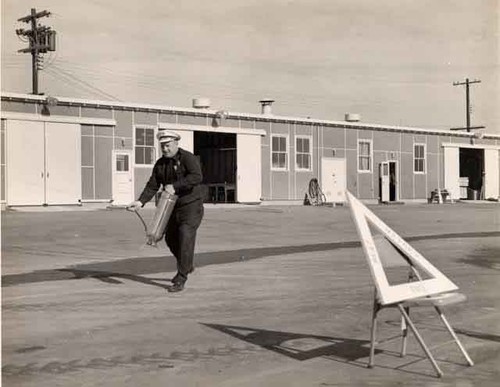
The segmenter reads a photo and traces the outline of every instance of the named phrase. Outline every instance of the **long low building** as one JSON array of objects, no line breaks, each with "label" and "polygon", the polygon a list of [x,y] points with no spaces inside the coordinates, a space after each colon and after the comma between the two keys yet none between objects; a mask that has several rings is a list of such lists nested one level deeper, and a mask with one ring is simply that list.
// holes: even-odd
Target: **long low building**
[{"label": "long low building", "polygon": [[427,201],[434,189],[446,189],[452,199],[499,199],[500,163],[500,135],[361,123],[357,115],[346,115],[346,121],[333,121],[272,115],[270,100],[262,100],[262,114],[249,114],[211,109],[205,99],[193,100],[193,108],[184,108],[2,92],[1,99],[1,206],[48,205],[82,205],[99,202],[123,205],[138,197],[160,153],[155,137],[159,130],[174,130],[182,136],[180,146],[196,154],[202,165],[207,202],[259,203],[263,202],[298,203],[303,201],[311,180],[316,178],[328,202],[344,202],[346,189],[364,201],[396,202]]}]

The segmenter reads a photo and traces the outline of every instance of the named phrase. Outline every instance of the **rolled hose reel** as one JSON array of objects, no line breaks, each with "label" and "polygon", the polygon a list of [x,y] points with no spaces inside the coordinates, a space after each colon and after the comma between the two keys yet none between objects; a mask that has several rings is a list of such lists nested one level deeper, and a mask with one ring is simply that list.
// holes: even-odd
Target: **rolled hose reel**
[{"label": "rolled hose reel", "polygon": [[166,191],[161,191],[158,200],[155,213],[148,227],[143,218],[135,208],[134,211],[142,222],[144,226],[146,234],[146,244],[156,247],[158,242],[163,238],[167,225],[176,203],[177,197],[178,196],[170,194]]}]

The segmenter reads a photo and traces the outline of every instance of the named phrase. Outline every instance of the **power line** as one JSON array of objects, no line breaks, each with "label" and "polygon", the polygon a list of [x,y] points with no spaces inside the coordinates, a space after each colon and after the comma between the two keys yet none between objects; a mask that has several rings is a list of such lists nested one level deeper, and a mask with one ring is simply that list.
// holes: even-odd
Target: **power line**
[{"label": "power line", "polygon": [[481,129],[485,127],[483,126],[476,126],[472,127],[470,118],[471,114],[470,97],[469,85],[477,83],[481,83],[481,81],[479,80],[469,80],[469,78],[466,78],[465,82],[454,82],[453,85],[456,86],[460,86],[465,85],[466,95],[466,127],[464,128],[451,128],[451,130],[461,130],[466,129],[468,133],[472,129]]}]

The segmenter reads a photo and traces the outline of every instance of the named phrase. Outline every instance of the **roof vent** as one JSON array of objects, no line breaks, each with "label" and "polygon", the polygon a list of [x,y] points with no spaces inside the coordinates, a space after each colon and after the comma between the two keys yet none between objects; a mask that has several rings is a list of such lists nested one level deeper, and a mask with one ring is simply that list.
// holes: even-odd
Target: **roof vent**
[{"label": "roof vent", "polygon": [[209,108],[211,103],[210,99],[206,98],[195,98],[192,100],[192,104],[193,108],[200,109],[205,109]]},{"label": "roof vent", "polygon": [[345,116],[345,121],[350,122],[359,122],[360,120],[360,114],[354,113],[346,113]]},{"label": "roof vent", "polygon": [[272,114],[272,110],[271,106],[273,102],[275,102],[274,100],[270,99],[263,99],[259,101],[261,105],[261,113],[265,115],[270,115]]}]

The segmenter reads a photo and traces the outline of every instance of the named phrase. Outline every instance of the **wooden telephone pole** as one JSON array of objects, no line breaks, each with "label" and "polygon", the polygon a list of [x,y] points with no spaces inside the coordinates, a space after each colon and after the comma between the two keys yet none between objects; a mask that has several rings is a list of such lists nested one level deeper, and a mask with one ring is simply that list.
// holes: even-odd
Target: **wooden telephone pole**
[{"label": "wooden telephone pole", "polygon": [[479,126],[471,127],[470,112],[471,107],[470,106],[470,94],[469,85],[482,82],[479,80],[469,80],[469,78],[466,78],[465,82],[454,82],[453,84],[454,86],[458,86],[465,85],[466,89],[466,127],[464,128],[451,128],[451,130],[461,130],[466,129],[468,133],[469,132],[473,129],[481,129],[485,127],[483,126]]},{"label": "wooden telephone pole", "polygon": [[29,42],[29,47],[19,50],[20,53],[31,53],[32,57],[32,94],[39,95],[38,86],[38,71],[40,68],[42,58],[41,54],[47,53],[47,51],[55,51],[55,45],[56,32],[49,27],[38,25],[38,18],[49,16],[50,12],[46,11],[36,12],[36,8],[32,8],[30,14],[17,20],[20,22],[31,24],[31,29],[27,30],[21,28],[16,30],[16,35],[27,37]]}]

